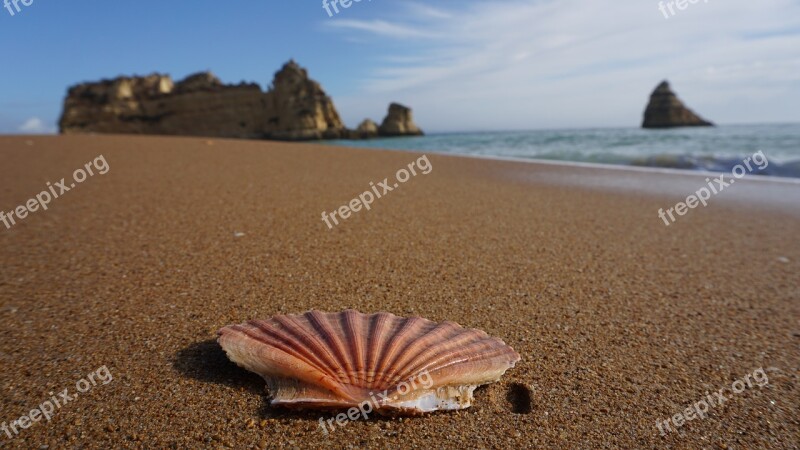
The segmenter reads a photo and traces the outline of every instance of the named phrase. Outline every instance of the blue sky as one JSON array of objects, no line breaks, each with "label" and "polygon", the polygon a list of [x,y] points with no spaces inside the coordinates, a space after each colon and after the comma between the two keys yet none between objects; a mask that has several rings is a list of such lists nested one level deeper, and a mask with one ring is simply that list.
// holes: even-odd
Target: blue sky
[{"label": "blue sky", "polygon": [[330,94],[347,125],[353,127],[366,116],[380,121],[390,100],[413,106],[418,124],[428,131],[637,126],[650,91],[666,77],[682,99],[700,114],[719,123],[800,122],[800,2],[793,0],[702,0],[666,18],[654,0],[415,1],[411,0],[362,0],[330,18],[318,0],[209,1],[203,0],[139,1],[35,0],[13,16],[0,8],[0,34],[2,66],[0,73],[0,133],[53,132],[67,87],[78,82],[131,74],[168,73],[176,80],[196,71],[211,70],[225,82],[254,81],[266,87],[277,69],[290,58],[296,59]]}]

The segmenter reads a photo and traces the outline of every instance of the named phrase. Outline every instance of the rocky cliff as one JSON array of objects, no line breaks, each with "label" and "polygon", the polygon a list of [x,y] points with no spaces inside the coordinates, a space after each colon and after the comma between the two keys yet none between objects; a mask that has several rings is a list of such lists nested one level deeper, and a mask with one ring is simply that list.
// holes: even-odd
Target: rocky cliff
[{"label": "rocky cliff", "polygon": [[682,103],[671,89],[668,81],[662,81],[652,93],[644,114],[642,128],[663,128],[693,126],[714,126],[711,122],[705,120],[700,117]]},{"label": "rocky cliff", "polygon": [[237,86],[226,86],[210,73],[200,73],[174,84],[169,76],[158,74],[142,77],[120,77],[116,79],[78,85],[69,89],[59,126],[62,133],[67,134],[95,132],[100,133],[135,134],[156,134],[255,138],[262,137],[265,119],[263,94],[259,86],[254,84],[241,84]]},{"label": "rocky cliff", "polygon": [[[225,85],[210,72],[194,74],[175,84],[168,75],[156,74],[143,77],[121,77],[73,86],[68,91],[59,125],[62,134],[91,133],[181,135],[260,139],[297,140],[360,138],[373,137],[379,133],[367,124],[357,130],[348,130],[344,125],[332,101],[317,82],[309,78],[306,70],[293,61],[289,61],[275,74],[273,82],[266,93],[256,84]],[[407,124],[392,126],[411,128]]]}]

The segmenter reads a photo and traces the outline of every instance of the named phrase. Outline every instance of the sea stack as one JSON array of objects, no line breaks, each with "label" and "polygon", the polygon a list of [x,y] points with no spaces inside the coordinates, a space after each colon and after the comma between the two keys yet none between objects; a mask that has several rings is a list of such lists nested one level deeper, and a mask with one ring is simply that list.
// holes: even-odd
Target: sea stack
[{"label": "sea stack", "polygon": [[649,103],[644,113],[643,128],[665,128],[695,126],[714,126],[712,123],[700,117],[682,103],[671,89],[669,83],[665,80],[658,85],[651,95]]},{"label": "sea stack", "polygon": [[424,134],[420,128],[414,123],[411,109],[398,103],[391,103],[389,107],[388,113],[379,128],[379,134],[386,137],[401,136],[420,136]]},{"label": "sea stack", "polygon": [[331,99],[317,82],[309,78],[307,71],[291,59],[275,75],[271,88],[264,96],[266,120],[264,134],[266,138],[282,140],[298,140],[339,139],[347,136],[347,131]]}]

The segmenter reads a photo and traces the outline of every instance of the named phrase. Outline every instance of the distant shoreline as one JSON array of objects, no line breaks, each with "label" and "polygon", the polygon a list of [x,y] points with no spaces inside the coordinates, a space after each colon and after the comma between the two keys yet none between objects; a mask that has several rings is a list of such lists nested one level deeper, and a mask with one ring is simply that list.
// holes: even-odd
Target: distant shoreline
[{"label": "distant shoreline", "polygon": [[647,167],[655,169],[673,169],[704,174],[729,171],[745,157],[760,149],[768,155],[771,166],[750,175],[760,177],[800,178],[800,124],[758,124],[662,129],[653,130],[629,127],[599,128],[547,129],[520,131],[450,132],[429,134],[421,138],[406,138],[393,140],[375,139],[365,141],[339,140],[325,141],[324,145],[350,146],[364,148],[381,148],[471,156],[511,158],[509,160],[573,162],[619,167]]}]

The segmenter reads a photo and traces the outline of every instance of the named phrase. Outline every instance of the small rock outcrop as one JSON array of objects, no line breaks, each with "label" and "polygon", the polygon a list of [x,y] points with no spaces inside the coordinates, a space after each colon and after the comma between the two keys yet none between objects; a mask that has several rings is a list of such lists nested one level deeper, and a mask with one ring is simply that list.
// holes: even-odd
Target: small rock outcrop
[{"label": "small rock outcrop", "polygon": [[712,123],[700,117],[682,103],[671,89],[668,81],[664,81],[657,86],[651,95],[649,103],[644,113],[643,128],[664,128],[694,126],[714,126]]},{"label": "small rock outcrop", "polygon": [[423,135],[423,132],[416,125],[413,121],[412,112],[410,108],[393,102],[389,107],[388,113],[379,128],[379,134],[386,137],[399,136],[412,136]]},{"label": "small rock outcrop", "polygon": [[355,131],[356,137],[362,139],[366,139],[378,137],[379,131],[379,127],[375,122],[370,119],[366,119],[361,122]]},{"label": "small rock outcrop", "polygon": [[[309,78],[307,70],[290,60],[276,73],[269,89],[264,93],[256,83],[224,84],[209,71],[191,75],[175,84],[168,75],[157,74],[141,77],[121,77],[73,86],[68,91],[59,125],[62,134],[97,133],[176,135],[285,140],[308,140],[353,138],[357,139],[376,137],[380,128],[372,121],[364,121],[357,130],[348,130],[344,125],[331,99],[317,82]],[[381,128],[387,130],[386,135],[420,134],[419,129],[414,125],[408,108],[392,105],[390,112]]]}]

